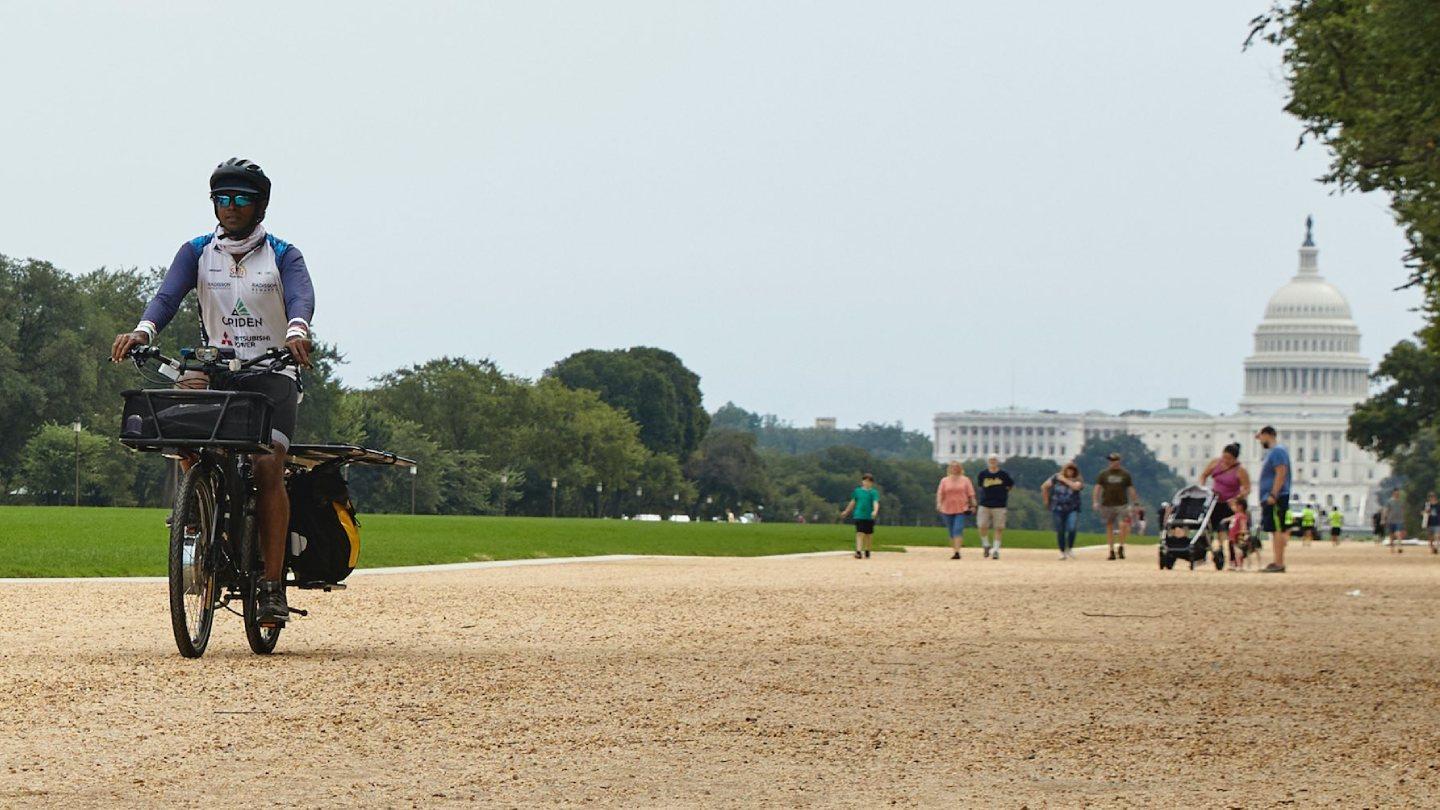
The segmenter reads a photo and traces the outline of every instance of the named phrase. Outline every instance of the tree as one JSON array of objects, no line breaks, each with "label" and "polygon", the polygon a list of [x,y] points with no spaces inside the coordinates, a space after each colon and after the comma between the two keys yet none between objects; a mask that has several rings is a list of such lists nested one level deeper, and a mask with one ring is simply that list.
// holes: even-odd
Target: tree
[{"label": "tree", "polygon": [[570,355],[551,367],[545,374],[570,388],[595,391],[602,401],[625,412],[639,425],[641,442],[653,452],[669,454],[681,460],[686,459],[697,447],[708,429],[710,418],[701,405],[699,377],[685,367],[678,357],[667,351],[646,347],[636,347],[626,350],[586,350]]},{"label": "tree", "polygon": [[759,415],[748,411],[736,405],[728,400],[725,405],[721,406],[711,417],[710,428],[716,430],[727,430],[747,432],[754,434],[759,434],[761,427],[761,419]]},{"label": "tree", "polygon": [[878,458],[925,460],[932,458],[933,446],[929,438],[920,432],[906,430],[902,424],[863,423],[856,429],[835,429],[794,426],[772,414],[761,415],[747,411],[730,401],[712,416],[712,426],[752,433],[757,437],[759,448],[777,450],[791,454],[804,454],[838,446],[848,446],[863,449]]},{"label": "tree", "polygon": [[[1107,456],[1114,451],[1122,456],[1122,465],[1129,472],[1143,507],[1153,513],[1159,503],[1169,500],[1186,482],[1158,460],[1140,438],[1123,434],[1108,439],[1092,438],[1086,442],[1076,460],[1086,485],[1082,495],[1082,504],[1087,504],[1098,476],[1108,465]],[[1080,522],[1082,531],[1104,531],[1097,514],[1088,509],[1081,513]]]},{"label": "tree", "polygon": [[696,484],[699,497],[713,497],[718,507],[739,508],[764,503],[770,493],[770,484],[765,464],[756,450],[754,437],[738,431],[710,431],[687,466],[686,472]]},{"label": "tree", "polygon": [[1332,156],[1328,172],[1320,179],[1341,191],[1382,192],[1389,197],[1392,214],[1405,233],[1409,248],[1404,258],[1411,274],[1410,283],[1422,288],[1426,323],[1418,335],[1418,343],[1401,342],[1388,353],[1374,376],[1391,384],[1357,408],[1350,421],[1349,438],[1391,462],[1395,469],[1418,472],[1434,461],[1428,444],[1440,410],[1440,389],[1434,382],[1440,356],[1440,149],[1440,84],[1435,81],[1440,55],[1440,7],[1431,0],[1285,0],[1254,20],[1249,44],[1261,40],[1281,48],[1290,95],[1285,109],[1302,120],[1301,145],[1310,140],[1322,144]]},{"label": "tree", "polygon": [[79,469],[79,502],[84,505],[127,506],[135,503],[129,486],[132,480],[129,453],[112,439],[83,430],[77,434],[70,425],[47,424],[25,445],[20,481],[36,503],[70,504],[74,502],[76,490],[77,444]]},{"label": "tree", "polygon": [[1414,283],[1423,286],[1430,323],[1428,342],[1435,349],[1435,317],[1440,311],[1440,232],[1440,84],[1434,80],[1440,59],[1440,7],[1431,0],[1284,0],[1254,20],[1248,45],[1261,40],[1281,48],[1290,97],[1284,109],[1302,121],[1301,145],[1308,140],[1322,144],[1332,155],[1328,173],[1320,179],[1342,191],[1381,191],[1389,196],[1393,213],[1410,243],[1407,259]]}]

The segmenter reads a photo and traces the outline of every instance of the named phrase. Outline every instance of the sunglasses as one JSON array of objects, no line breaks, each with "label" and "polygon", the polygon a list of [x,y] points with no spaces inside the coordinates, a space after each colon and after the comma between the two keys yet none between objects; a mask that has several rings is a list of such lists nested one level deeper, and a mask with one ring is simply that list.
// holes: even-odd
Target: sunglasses
[{"label": "sunglasses", "polygon": [[211,196],[212,202],[220,208],[228,208],[232,206],[244,208],[250,206],[256,201],[255,197],[248,195],[238,195],[216,194]]}]

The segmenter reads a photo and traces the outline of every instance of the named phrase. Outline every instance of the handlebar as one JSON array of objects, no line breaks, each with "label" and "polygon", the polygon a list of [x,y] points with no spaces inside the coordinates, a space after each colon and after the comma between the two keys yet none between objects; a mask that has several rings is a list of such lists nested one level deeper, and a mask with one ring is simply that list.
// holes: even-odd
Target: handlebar
[{"label": "handlebar", "polygon": [[174,380],[187,371],[218,372],[234,373],[265,365],[268,371],[280,371],[287,367],[297,365],[289,348],[269,348],[260,356],[246,360],[235,357],[233,349],[223,349],[212,346],[182,349],[180,361],[162,354],[157,347],[143,344],[131,348],[125,355],[136,363],[137,368],[142,368],[146,360],[155,360],[162,374]]}]

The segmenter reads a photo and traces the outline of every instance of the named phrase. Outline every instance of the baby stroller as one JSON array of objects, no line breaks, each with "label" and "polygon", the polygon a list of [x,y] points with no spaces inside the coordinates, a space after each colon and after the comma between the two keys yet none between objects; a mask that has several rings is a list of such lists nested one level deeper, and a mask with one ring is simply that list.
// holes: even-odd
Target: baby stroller
[{"label": "baby stroller", "polygon": [[1223,570],[1225,562],[1224,545],[1211,535],[1210,522],[1219,498],[1207,487],[1192,485],[1179,490],[1166,510],[1162,520],[1162,534],[1159,546],[1159,565],[1161,569],[1171,570],[1177,561],[1187,561],[1191,570],[1210,557],[1217,570]]}]

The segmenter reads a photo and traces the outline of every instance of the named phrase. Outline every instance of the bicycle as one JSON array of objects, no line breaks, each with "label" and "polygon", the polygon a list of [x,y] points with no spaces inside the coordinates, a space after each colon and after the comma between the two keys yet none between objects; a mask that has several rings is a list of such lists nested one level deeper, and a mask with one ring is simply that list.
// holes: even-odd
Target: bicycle
[{"label": "bicycle", "polygon": [[[241,615],[250,649],[257,654],[269,654],[275,650],[283,624],[260,624],[257,587],[264,570],[257,538],[256,490],[253,478],[252,456],[271,453],[271,403],[264,395],[252,392],[162,388],[126,391],[120,441],[131,448],[182,460],[189,465],[176,490],[170,521],[168,565],[169,603],[173,635],[182,657],[200,658],[208,645],[217,608]],[[190,370],[205,372],[213,383],[252,369],[278,371],[295,364],[288,349],[270,349],[262,356],[248,360],[236,360],[233,350],[210,346],[181,350],[181,360],[171,359],[152,346],[139,346],[127,353],[144,377],[147,360],[156,362],[159,372],[171,382]],[[290,614],[304,617],[308,612],[291,607]],[[240,612],[230,605],[239,601]]]}]

